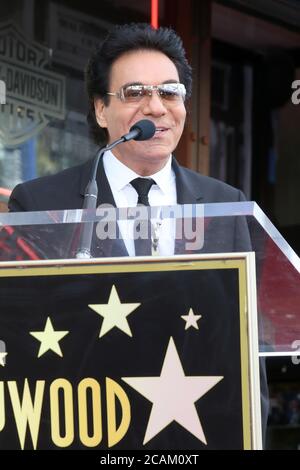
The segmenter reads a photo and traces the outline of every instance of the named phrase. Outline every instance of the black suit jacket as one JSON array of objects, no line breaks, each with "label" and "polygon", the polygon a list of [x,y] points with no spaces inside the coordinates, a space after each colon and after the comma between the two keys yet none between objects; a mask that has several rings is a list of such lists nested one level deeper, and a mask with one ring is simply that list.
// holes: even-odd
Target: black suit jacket
[{"label": "black suit jacket", "polygon": [[[22,211],[34,211],[80,209],[83,205],[85,190],[91,175],[93,160],[89,160],[88,162],[53,175],[40,178],[18,185],[12,192],[9,202],[9,210],[13,212]],[[173,158],[172,165],[176,178],[177,204],[200,204],[222,202],[236,202],[245,200],[243,193],[237,189],[211,177],[204,176],[181,166]],[[248,230],[241,218],[233,217],[228,217],[212,221],[206,228],[203,252],[249,251],[251,247]],[[123,256],[128,254],[122,240],[100,242],[94,237],[92,249],[94,256]],[[97,206],[104,204],[116,205],[103,166],[104,161],[100,160],[97,176],[98,196]],[[176,254],[185,253],[185,243],[176,243]],[[218,232],[223,235],[219,238],[217,247],[215,243],[215,234]]]},{"label": "black suit jacket", "polygon": [[[78,209],[82,208],[85,190],[87,184],[90,178],[91,174],[93,160],[90,160],[85,163],[78,166],[67,169],[55,175],[47,176],[23,183],[16,186],[11,195],[9,202],[9,210],[14,212],[21,211],[36,211],[53,210]],[[177,200],[177,204],[189,204],[219,202],[237,202],[245,199],[242,192],[220,181],[210,177],[204,176],[179,165],[173,157],[172,165],[176,178]],[[99,192],[97,204],[107,203],[115,206],[115,202],[107,179],[104,171],[102,159],[100,160],[97,177],[97,181]]]}]

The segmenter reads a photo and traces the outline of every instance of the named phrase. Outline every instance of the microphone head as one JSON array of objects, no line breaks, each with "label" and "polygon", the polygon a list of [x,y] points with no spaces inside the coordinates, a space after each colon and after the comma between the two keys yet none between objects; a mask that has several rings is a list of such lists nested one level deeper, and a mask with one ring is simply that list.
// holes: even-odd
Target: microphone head
[{"label": "microphone head", "polygon": [[147,119],[144,119],[137,122],[130,128],[130,132],[134,131],[138,131],[137,135],[133,138],[134,140],[141,141],[147,140],[153,137],[155,133],[156,129],[156,128],[153,122]]}]

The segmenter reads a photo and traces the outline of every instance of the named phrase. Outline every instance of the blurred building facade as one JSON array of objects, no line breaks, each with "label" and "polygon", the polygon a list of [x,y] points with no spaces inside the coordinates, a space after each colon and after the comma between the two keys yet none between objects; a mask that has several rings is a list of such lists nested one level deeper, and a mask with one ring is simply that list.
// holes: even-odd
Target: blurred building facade
[{"label": "blurred building facade", "polygon": [[[188,106],[189,113],[184,135],[175,154],[181,163],[200,172],[219,178],[242,189],[248,198],[256,201],[273,221],[296,250],[300,253],[300,213],[294,201],[300,199],[300,165],[298,156],[300,151],[299,115],[300,111],[298,85],[300,78],[300,3],[296,0],[233,0],[227,1],[197,0],[159,0],[159,25],[172,26],[182,37],[193,68],[194,80],[193,97]],[[92,48],[114,24],[135,21],[151,22],[151,0],[103,0],[95,5],[79,0],[56,2],[52,0],[13,0],[0,7],[0,45],[1,83],[6,85],[6,104],[0,103],[0,187],[13,188],[18,182],[58,171],[90,158],[96,148],[89,138],[86,122],[86,99],[83,80],[83,70]]]}]

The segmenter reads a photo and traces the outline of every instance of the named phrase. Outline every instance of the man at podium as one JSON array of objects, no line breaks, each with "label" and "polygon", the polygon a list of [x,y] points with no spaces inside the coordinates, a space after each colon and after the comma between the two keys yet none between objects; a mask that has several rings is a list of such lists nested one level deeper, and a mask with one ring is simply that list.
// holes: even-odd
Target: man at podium
[{"label": "man at podium", "polygon": [[[67,169],[55,175],[47,176],[20,184],[13,190],[9,202],[10,212],[79,209],[83,208],[87,185],[94,170],[98,188],[97,207],[104,203],[116,207],[133,207],[139,204],[147,206],[170,206],[188,204],[201,204],[221,202],[236,202],[246,200],[241,191],[213,178],[199,174],[179,165],[173,154],[182,135],[186,117],[186,102],[191,97],[192,75],[181,40],[175,32],[168,28],[153,29],[149,24],[129,24],[115,27],[90,57],[86,70],[86,85],[89,103],[88,120],[92,136],[98,145],[111,145],[124,136],[123,142],[111,149],[102,152],[96,168],[94,158],[78,166]],[[223,230],[224,238],[220,243],[220,251],[248,251],[252,249],[246,225],[234,226],[228,218]],[[93,245],[94,256],[130,256],[151,254],[151,247],[138,245],[131,237],[123,237],[121,228],[120,241],[112,247]],[[160,232],[166,234],[156,240],[158,254],[164,256],[180,253],[173,237],[167,221],[161,220]],[[263,406],[263,426],[265,429],[267,416],[266,381],[264,367],[261,368],[261,382]],[[144,120],[151,121],[154,126],[152,133],[142,127],[137,134],[129,133]],[[209,244],[209,233],[205,238],[205,252],[213,251]]]},{"label": "man at podium", "polygon": [[[186,117],[186,102],[191,96],[192,79],[191,68],[187,61],[181,39],[173,30],[166,28],[153,29],[149,24],[132,24],[115,27],[92,55],[86,68],[86,84],[89,103],[88,122],[95,141],[98,145],[109,144],[127,134],[131,127],[141,120],[150,120],[154,125],[154,135],[146,140],[132,140],[120,144],[111,151],[105,152],[99,163],[96,178],[99,190],[97,204],[107,203],[117,207],[127,207],[134,206],[141,201],[152,206],[183,204],[238,201],[244,200],[243,194],[238,190],[222,182],[190,170],[179,165],[173,154],[181,137]],[[18,185],[13,191],[9,201],[9,211],[32,211],[77,209],[83,206],[85,190],[92,173],[93,158],[83,164],[63,171],[57,174],[40,178]],[[174,246],[162,245],[160,254],[167,255],[174,253]],[[133,254],[134,246],[128,246],[129,252]]]}]

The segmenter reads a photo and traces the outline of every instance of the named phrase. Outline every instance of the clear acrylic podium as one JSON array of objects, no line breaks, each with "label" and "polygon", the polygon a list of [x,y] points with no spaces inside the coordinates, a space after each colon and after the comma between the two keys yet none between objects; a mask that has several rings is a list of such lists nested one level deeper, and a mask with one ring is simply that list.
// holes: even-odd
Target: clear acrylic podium
[{"label": "clear acrylic podium", "polygon": [[[118,209],[103,207],[94,212],[79,210],[0,214],[0,448],[75,449],[93,448],[100,449],[245,449],[262,448],[260,426],[258,356],[298,356],[300,341],[300,259],[254,202],[242,202],[153,208],[138,214],[141,220],[151,215],[153,256],[143,258],[127,256],[133,242],[125,243],[122,234],[129,233],[137,213],[132,209]],[[182,403],[182,412],[176,415],[176,392],[180,394],[181,378],[185,397],[191,392],[191,404]],[[82,255],[81,240],[89,231],[91,258]],[[156,384],[168,379],[174,384],[162,403],[157,399],[166,392]],[[161,257],[157,248],[163,237],[173,253]],[[230,439],[226,430],[229,424],[232,430]],[[220,405],[225,395],[227,401]]]}]

